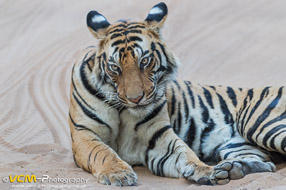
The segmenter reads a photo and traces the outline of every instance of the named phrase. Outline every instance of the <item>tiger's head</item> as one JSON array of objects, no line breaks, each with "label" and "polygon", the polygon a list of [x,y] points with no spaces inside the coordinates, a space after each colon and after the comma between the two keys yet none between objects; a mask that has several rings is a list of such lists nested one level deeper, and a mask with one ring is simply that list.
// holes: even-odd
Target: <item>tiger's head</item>
[{"label": "tiger's head", "polygon": [[159,3],[152,8],[144,21],[140,22],[120,21],[114,24],[110,24],[105,17],[96,11],[90,11],[87,16],[87,26],[98,41],[95,61],[98,66],[99,75],[100,80],[105,83],[111,85],[116,93],[116,98],[123,106],[133,109],[139,109],[148,105],[164,94],[165,82],[173,78],[177,67],[177,60],[167,48],[161,36],[161,29],[167,17],[167,6],[163,3]]}]

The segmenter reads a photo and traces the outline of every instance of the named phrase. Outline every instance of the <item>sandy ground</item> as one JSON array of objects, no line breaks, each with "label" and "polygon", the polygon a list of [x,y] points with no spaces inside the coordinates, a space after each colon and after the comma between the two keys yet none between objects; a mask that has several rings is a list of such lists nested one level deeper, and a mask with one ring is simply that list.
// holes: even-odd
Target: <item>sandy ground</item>
[{"label": "sandy ground", "polygon": [[[54,187],[60,188],[64,183],[40,183],[39,179],[37,183],[4,183],[6,178],[10,175],[33,174],[37,177],[48,175],[52,178],[83,178],[88,179],[87,183],[78,183],[77,186],[85,186],[85,189],[109,189],[110,187],[97,184],[95,178],[81,169],[76,167],[72,159],[70,134],[67,121],[69,100],[70,75],[72,66],[76,58],[85,47],[94,44],[94,39],[87,29],[85,23],[85,17],[89,10],[94,9],[102,13],[112,22],[121,18],[144,19],[150,8],[159,1],[143,1],[136,0],[116,1],[92,0],[88,1],[54,0],[39,1],[35,0],[7,1],[1,0],[0,5],[0,178],[0,189],[50,189]],[[178,75],[182,78],[207,84],[219,84],[246,87],[273,85],[286,85],[286,0],[235,0],[231,1],[227,0],[186,0],[182,1],[166,0],[169,7],[169,15],[164,32],[165,40],[181,59],[182,65]],[[211,189],[230,190],[265,189],[286,190],[286,164],[279,164],[277,173],[263,173],[249,175],[243,179],[231,182],[224,186],[207,187],[193,184],[183,179],[175,179],[156,177],[144,168],[136,167],[139,179],[137,187],[129,187],[124,189],[190,189],[194,190]],[[74,183],[67,183],[66,188],[78,189]]]}]

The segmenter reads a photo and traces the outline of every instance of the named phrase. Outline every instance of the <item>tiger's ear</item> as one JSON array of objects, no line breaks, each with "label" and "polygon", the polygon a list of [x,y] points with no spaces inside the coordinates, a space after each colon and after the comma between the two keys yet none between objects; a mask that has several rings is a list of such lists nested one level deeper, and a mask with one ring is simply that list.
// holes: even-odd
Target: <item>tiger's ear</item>
[{"label": "tiger's ear", "polygon": [[106,35],[106,30],[110,24],[105,17],[96,11],[90,11],[87,16],[87,25],[92,34],[97,38],[100,39],[104,38]]},{"label": "tiger's ear", "polygon": [[145,21],[149,27],[159,33],[161,28],[162,28],[165,21],[166,20],[168,11],[167,6],[165,3],[162,2],[158,4],[154,6],[153,6],[148,15]]}]

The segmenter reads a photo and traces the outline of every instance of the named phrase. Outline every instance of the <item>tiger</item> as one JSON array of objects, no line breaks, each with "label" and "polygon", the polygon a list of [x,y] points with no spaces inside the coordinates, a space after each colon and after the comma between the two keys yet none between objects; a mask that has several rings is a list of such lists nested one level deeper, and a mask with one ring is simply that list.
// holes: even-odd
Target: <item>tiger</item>
[{"label": "tiger", "polygon": [[149,169],[153,174],[164,177],[181,178],[203,185],[222,185],[241,178],[250,173],[263,172],[274,172],[276,169],[271,152],[277,152],[282,155],[286,155],[286,87],[244,88],[235,88],[224,86],[213,86],[178,80],[176,74],[180,61],[164,42],[161,32],[168,13],[167,5],[162,2],[152,7],[145,20],[141,22],[121,20],[111,25],[104,16],[96,11],[90,11],[87,16],[87,24],[88,28],[95,38],[94,46],[86,48],[73,66],[71,80],[69,119],[69,123],[71,134],[73,157],[76,165],[89,172],[102,184],[120,186],[131,186],[137,184],[137,176],[132,166],[142,165]]}]

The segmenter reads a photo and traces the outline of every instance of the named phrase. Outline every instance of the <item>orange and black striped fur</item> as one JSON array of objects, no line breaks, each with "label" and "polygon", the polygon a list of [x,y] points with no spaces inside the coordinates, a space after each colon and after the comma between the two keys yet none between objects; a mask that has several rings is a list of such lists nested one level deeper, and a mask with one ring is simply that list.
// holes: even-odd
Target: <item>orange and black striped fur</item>
[{"label": "orange and black striped fur", "polygon": [[87,17],[87,25],[97,40],[96,46],[87,48],[73,67],[71,90],[70,115],[69,119],[74,157],[76,164],[94,175],[99,183],[123,186],[136,184],[137,177],[131,166],[144,164],[153,174],[170,177],[184,177],[189,180],[202,184],[225,184],[234,179],[239,179],[250,173],[259,172],[275,171],[275,166],[272,162],[270,152],[274,151],[286,155],[286,89],[269,87],[261,89],[239,89],[228,87],[201,85],[187,81],[179,81],[175,79],[175,73],[179,62],[166,45],[162,39],[160,31],[167,16],[167,6],[162,2],[152,8],[144,22],[133,22],[121,21],[111,25],[104,16],[95,11],[91,11]]}]

